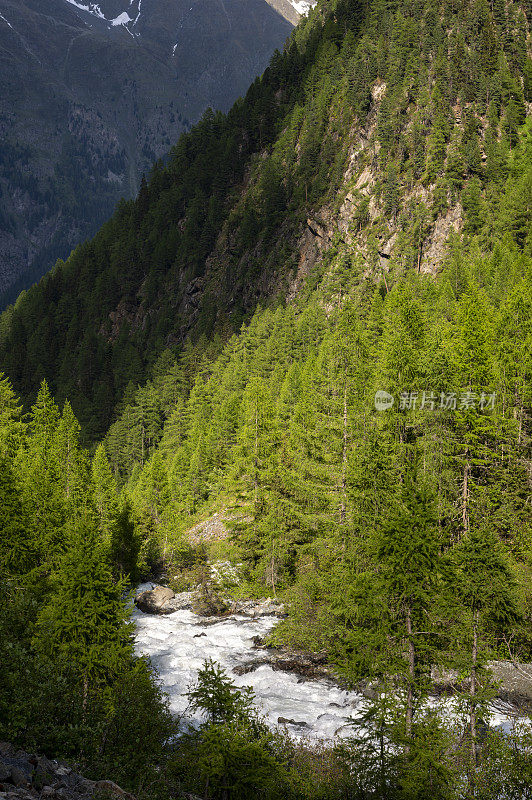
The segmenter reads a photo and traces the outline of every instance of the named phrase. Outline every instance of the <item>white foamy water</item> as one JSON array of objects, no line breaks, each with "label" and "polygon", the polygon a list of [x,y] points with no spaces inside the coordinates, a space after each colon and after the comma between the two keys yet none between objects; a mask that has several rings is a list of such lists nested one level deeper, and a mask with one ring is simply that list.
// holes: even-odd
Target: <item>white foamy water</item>
[{"label": "white foamy water", "polygon": [[[274,670],[268,665],[261,665],[253,671],[240,676],[234,674],[234,668],[260,657],[262,652],[253,649],[253,637],[266,635],[278,621],[275,617],[263,617],[256,619],[240,616],[208,621],[189,611],[177,611],[167,616],[145,614],[136,610],[133,615],[137,628],[136,645],[138,654],[148,655],[170,700],[172,713],[182,715],[187,705],[186,691],[195,681],[198,670],[209,657],[219,663],[237,686],[251,686],[255,692],[256,704],[269,723],[285,725],[288,731],[294,735],[325,739],[352,732],[347,723],[350,717],[356,714],[362,699],[360,695],[345,691],[326,681],[303,679],[294,674]],[[290,723],[279,722],[280,717],[294,722]]]},{"label": "white foamy water", "polygon": [[[255,703],[270,725],[283,725],[292,736],[329,740],[337,736],[356,735],[356,727],[349,724],[350,718],[356,717],[363,707],[364,699],[360,694],[343,690],[330,681],[301,679],[296,674],[274,670],[268,665],[262,665],[243,675],[236,675],[233,669],[259,659],[263,653],[253,647],[253,637],[267,635],[279,620],[275,617],[265,616],[255,619],[238,615],[220,619],[206,619],[184,609],[166,616],[146,614],[135,609],[133,616],[136,626],[136,652],[148,656],[170,700],[171,711],[178,716],[183,715],[187,707],[186,691],[195,683],[198,670],[208,658],[220,664],[238,687],[251,686],[255,694]],[[499,702],[497,709],[493,709],[490,724],[508,731],[513,726],[514,718],[510,708]],[[449,699],[438,705],[446,717],[457,719],[453,701]]]}]

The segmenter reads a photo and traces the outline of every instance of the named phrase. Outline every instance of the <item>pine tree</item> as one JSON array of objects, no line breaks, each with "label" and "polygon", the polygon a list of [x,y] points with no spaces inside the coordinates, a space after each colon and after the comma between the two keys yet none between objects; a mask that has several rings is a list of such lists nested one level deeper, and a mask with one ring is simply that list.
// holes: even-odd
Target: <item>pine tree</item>
[{"label": "pine tree", "polygon": [[109,541],[112,524],[119,512],[119,503],[115,480],[108,460],[104,444],[100,443],[97,447],[92,463],[92,482],[94,493],[94,503],[98,516],[101,535],[104,541]]},{"label": "pine tree", "polygon": [[0,371],[0,453],[12,458],[20,445],[23,434],[23,426],[21,422],[21,416],[22,408],[14,392],[8,379]]},{"label": "pine tree", "polygon": [[73,413],[70,403],[66,401],[56,430],[54,447],[60,474],[61,486],[63,493],[65,504],[70,513],[77,511],[89,500],[89,466],[86,458],[79,445],[80,426]]},{"label": "pine tree", "polygon": [[134,582],[137,577],[137,566],[140,550],[140,541],[137,533],[130,501],[126,498],[112,520],[110,530],[110,537],[108,545],[108,554],[115,573],[121,580],[125,579]]},{"label": "pine tree", "polygon": [[104,685],[112,679],[132,656],[133,641],[130,627],[127,623],[127,612],[123,597],[124,581],[114,582],[106,560],[95,522],[86,514],[76,522],[69,525],[68,536],[68,546],[53,575],[53,589],[40,613],[35,638],[35,646],[44,652],[61,658],[74,666],[82,682],[86,702],[90,692]]},{"label": "pine tree", "polygon": [[430,674],[430,651],[426,651],[427,635],[420,636],[418,632],[431,626],[426,612],[434,598],[439,575],[440,549],[434,500],[426,488],[420,482],[418,456],[414,454],[414,463],[407,467],[404,477],[404,487],[399,507],[393,510],[384,524],[377,543],[377,558],[379,566],[380,587],[396,617],[394,622],[407,650],[407,658],[403,673],[406,687],[405,732],[407,742],[412,738],[414,715],[414,699],[426,690],[426,681]]},{"label": "pine tree", "polygon": [[29,517],[24,506],[22,494],[14,476],[11,463],[4,454],[0,453],[0,572],[4,577],[11,576],[19,576],[29,572],[37,563],[37,555],[35,551],[34,532],[31,527]]},{"label": "pine tree", "polygon": [[480,681],[485,666],[486,654],[482,649],[482,639],[493,626],[503,626],[506,630],[518,616],[515,580],[499,541],[493,533],[486,519],[471,528],[452,554],[458,570],[450,591],[456,595],[467,612],[467,618],[461,622],[466,624],[470,640],[469,671],[470,676],[468,701],[472,759],[473,766],[477,765],[477,727],[479,710],[486,712],[486,703],[490,698],[489,686],[481,692]]},{"label": "pine tree", "polygon": [[432,130],[428,139],[426,164],[424,173],[422,179],[426,184],[433,184],[440,175],[443,169],[446,155],[446,151],[445,120],[441,114],[438,114],[434,120]]},{"label": "pine tree", "polygon": [[57,439],[57,432],[60,420],[59,410],[51,396],[47,384],[43,382],[36,401],[31,410],[25,446],[17,455],[17,470],[23,477],[22,491],[24,503],[30,514],[31,524],[36,533],[36,544],[42,561],[52,560],[63,542],[63,527],[66,520],[64,485],[61,465],[58,458]]}]

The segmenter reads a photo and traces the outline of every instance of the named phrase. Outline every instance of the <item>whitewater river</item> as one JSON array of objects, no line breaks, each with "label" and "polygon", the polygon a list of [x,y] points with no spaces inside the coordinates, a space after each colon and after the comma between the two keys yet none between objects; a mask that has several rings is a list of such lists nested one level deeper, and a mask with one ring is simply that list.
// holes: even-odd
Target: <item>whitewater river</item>
[{"label": "whitewater river", "polygon": [[[186,610],[177,611],[167,616],[151,615],[135,610],[132,614],[136,624],[136,647],[139,654],[148,655],[169,698],[172,712],[182,716],[187,706],[186,690],[194,683],[198,670],[206,659],[212,659],[221,665],[237,686],[252,686],[255,693],[256,704],[270,724],[284,726],[291,735],[316,739],[331,739],[356,733],[356,726],[349,725],[349,720],[363,708],[364,698],[359,694],[342,690],[331,682],[305,679],[291,673],[274,670],[268,665],[262,665],[243,675],[236,675],[233,670],[257,659],[262,654],[253,647],[253,637],[266,635],[279,620],[267,615],[256,619],[237,615],[227,618],[206,619]],[[498,709],[491,719],[491,724],[511,728],[512,717]]]},{"label": "whitewater river", "polygon": [[237,686],[251,686],[255,692],[256,704],[270,723],[284,725],[291,734],[326,739],[351,732],[347,722],[360,706],[362,698],[357,694],[345,691],[326,681],[303,679],[292,673],[274,671],[269,665],[262,665],[242,676],[234,675],[233,669],[261,655],[253,647],[253,637],[266,635],[278,621],[275,617],[268,616],[255,619],[239,616],[212,621],[199,617],[190,611],[177,611],[167,616],[150,615],[135,610],[133,614],[137,630],[136,641],[138,653],[148,655],[170,700],[172,712],[180,716],[188,705],[185,693],[196,677],[198,670],[206,659],[211,658],[225,668],[227,673]]}]

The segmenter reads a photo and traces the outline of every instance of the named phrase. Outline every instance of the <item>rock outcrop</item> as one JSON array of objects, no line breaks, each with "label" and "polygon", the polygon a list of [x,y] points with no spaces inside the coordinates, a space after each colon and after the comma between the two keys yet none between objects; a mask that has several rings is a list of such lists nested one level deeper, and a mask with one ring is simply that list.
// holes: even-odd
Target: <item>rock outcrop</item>
[{"label": "rock outcrop", "polygon": [[31,755],[5,742],[0,742],[0,800],[30,800],[34,798],[47,798],[47,800],[89,800],[93,798],[100,800],[117,798],[121,800],[134,800],[133,796],[121,788],[111,780],[102,780],[92,781],[80,775],[67,765],[61,762],[49,759],[44,756]]},{"label": "rock outcrop", "polygon": [[285,606],[277,600],[270,598],[255,600],[242,600],[233,602],[230,607],[230,612],[234,614],[246,616],[253,618],[265,616],[285,616]]},{"label": "rock outcrop", "polygon": [[135,597],[134,602],[138,609],[146,613],[164,615],[170,614],[180,610],[191,610],[195,596],[195,592],[184,592],[176,594],[168,587],[156,585],[152,589],[143,591]]},{"label": "rock outcrop", "polygon": [[262,650],[262,654],[238,666],[233,671],[238,675],[248,674],[263,665],[268,665],[275,671],[291,672],[305,679],[321,679],[330,680],[337,683],[337,679],[328,664],[327,654],[323,652],[313,653],[298,650],[284,646],[279,648],[272,648],[264,645],[261,639],[257,637],[254,642],[256,648]]}]

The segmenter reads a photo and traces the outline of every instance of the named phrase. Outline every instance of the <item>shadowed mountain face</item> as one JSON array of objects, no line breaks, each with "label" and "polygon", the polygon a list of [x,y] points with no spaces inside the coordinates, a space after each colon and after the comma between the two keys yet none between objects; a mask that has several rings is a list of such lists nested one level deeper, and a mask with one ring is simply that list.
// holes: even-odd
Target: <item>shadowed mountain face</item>
[{"label": "shadowed mountain face", "polygon": [[[142,174],[177,141],[178,136],[209,106],[226,110],[264,68],[276,47],[280,49],[293,26],[265,0],[100,0],[0,0],[0,301],[2,305],[37,279],[59,257],[64,257],[75,244],[91,235],[110,214],[119,197],[134,195]],[[285,15],[297,14],[298,3],[286,2]]]}]

